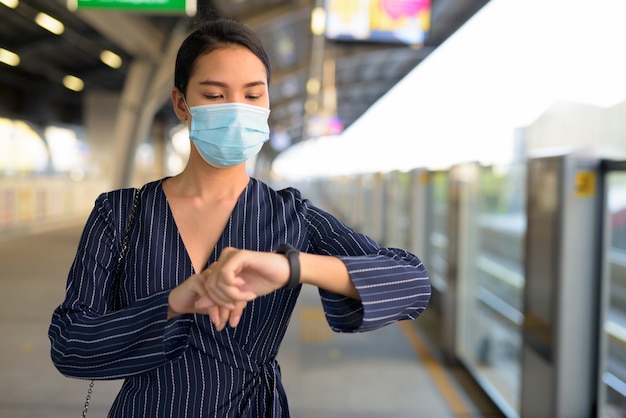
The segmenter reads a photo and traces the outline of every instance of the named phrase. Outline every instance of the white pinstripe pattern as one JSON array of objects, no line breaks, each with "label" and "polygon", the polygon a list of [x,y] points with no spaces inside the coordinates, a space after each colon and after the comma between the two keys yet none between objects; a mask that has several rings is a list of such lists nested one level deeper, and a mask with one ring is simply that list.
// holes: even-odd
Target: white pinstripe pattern
[{"label": "white pinstripe pattern", "polygon": [[[126,259],[120,294],[123,309],[111,311],[112,277],[134,190],[124,189],[105,193],[98,197],[86,225],[68,277],[66,299],[54,312],[49,330],[52,361],[64,375],[84,379],[126,379],[110,413],[110,417],[289,417],[288,404],[281,382],[276,356],[300,290],[280,290],[256,299],[247,306],[237,328],[217,332],[206,316],[186,315],[166,321],[168,291],[193,274],[193,267],[177,230],[159,180],[145,186],[140,208],[130,239],[131,245]],[[430,294],[430,283],[422,263],[416,256],[399,249],[382,248],[368,237],[355,232],[327,213],[315,207],[294,189],[276,191],[253,178],[239,200],[209,262],[213,262],[225,246],[272,252],[282,242],[288,242],[305,252],[338,256],[344,261],[363,302],[320,290],[321,299],[330,327],[337,332],[359,332],[375,329],[398,320],[416,318],[426,307]]]}]

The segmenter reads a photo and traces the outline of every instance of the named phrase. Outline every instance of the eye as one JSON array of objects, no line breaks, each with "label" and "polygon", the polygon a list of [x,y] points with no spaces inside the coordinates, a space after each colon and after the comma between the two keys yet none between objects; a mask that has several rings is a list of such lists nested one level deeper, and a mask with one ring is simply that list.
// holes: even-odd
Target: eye
[{"label": "eye", "polygon": [[209,100],[218,100],[224,97],[220,94],[204,94],[204,98],[208,99]]}]

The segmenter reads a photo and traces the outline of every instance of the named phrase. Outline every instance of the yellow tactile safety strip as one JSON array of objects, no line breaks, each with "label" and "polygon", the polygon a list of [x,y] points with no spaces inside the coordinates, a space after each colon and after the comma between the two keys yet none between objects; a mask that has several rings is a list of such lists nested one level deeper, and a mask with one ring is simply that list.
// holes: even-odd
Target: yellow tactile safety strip
[{"label": "yellow tactile safety strip", "polygon": [[407,339],[411,344],[416,353],[421,360],[432,377],[435,384],[447,402],[450,408],[455,415],[461,417],[470,416],[471,411],[469,407],[455,387],[444,366],[438,362],[421,339],[417,332],[409,321],[399,321],[398,324]]},{"label": "yellow tactile safety strip", "polygon": [[302,307],[300,310],[299,320],[300,336],[300,341],[307,343],[324,343],[330,341],[333,337],[333,333],[328,324],[325,318],[323,310],[320,308],[312,308]]}]

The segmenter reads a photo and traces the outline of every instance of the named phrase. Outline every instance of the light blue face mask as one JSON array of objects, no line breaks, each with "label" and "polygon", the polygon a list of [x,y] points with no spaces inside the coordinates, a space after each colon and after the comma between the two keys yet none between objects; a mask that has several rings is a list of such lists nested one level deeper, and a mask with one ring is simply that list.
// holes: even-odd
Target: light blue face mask
[{"label": "light blue face mask", "polygon": [[227,103],[187,107],[192,117],[191,122],[190,137],[203,159],[212,166],[220,168],[230,167],[241,164],[257,154],[268,139],[270,132],[268,122],[270,110],[262,107],[239,103]]}]

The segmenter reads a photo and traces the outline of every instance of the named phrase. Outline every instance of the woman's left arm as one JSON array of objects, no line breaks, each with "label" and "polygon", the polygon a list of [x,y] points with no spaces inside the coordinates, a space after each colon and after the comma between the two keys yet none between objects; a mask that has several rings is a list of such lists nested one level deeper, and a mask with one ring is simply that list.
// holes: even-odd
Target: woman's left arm
[{"label": "woman's left arm", "polygon": [[312,285],[324,290],[346,296],[356,300],[360,300],[360,295],[351,279],[348,271],[343,261],[337,257],[305,253],[299,253],[300,271],[300,283]]},{"label": "woman's left arm", "polygon": [[[322,302],[329,325],[337,332],[356,332],[372,330],[399,320],[414,319],[424,311],[430,298],[431,286],[427,271],[421,260],[413,254],[402,249],[382,247],[368,236],[356,232],[331,215],[305,202],[307,217],[310,224],[312,253],[327,255],[343,264],[346,273],[342,273],[335,261],[315,264],[316,259],[307,254],[302,254],[302,282],[315,284],[319,289]],[[330,268],[335,273],[325,274],[319,272],[319,268]]]},{"label": "woman's left arm", "polygon": [[[365,331],[378,328],[398,320],[417,318],[426,307],[430,296],[430,282],[424,265],[415,255],[400,249],[382,247],[370,238],[356,232],[331,215],[315,207],[297,195],[292,201],[295,217],[287,222],[293,230],[303,232],[289,244],[299,248],[300,283],[318,287],[328,322],[335,331],[342,332]],[[290,266],[286,256],[281,254],[226,248],[222,252],[218,260],[202,273],[207,297],[200,300],[198,304],[206,308],[219,330],[229,321],[235,327],[247,300],[281,289],[289,280]]]}]

